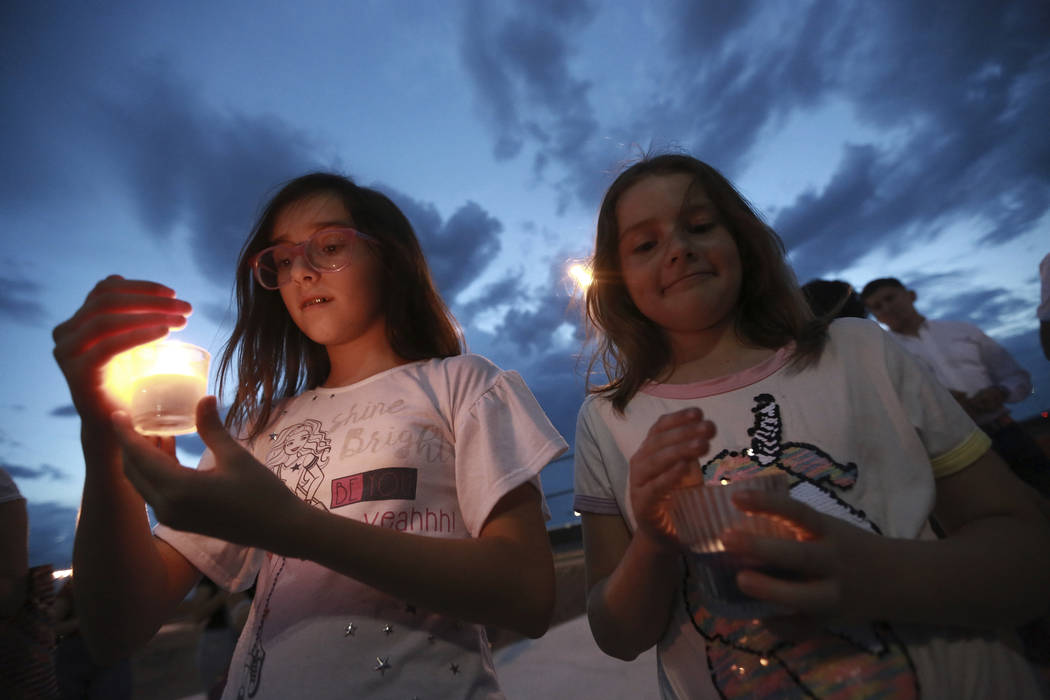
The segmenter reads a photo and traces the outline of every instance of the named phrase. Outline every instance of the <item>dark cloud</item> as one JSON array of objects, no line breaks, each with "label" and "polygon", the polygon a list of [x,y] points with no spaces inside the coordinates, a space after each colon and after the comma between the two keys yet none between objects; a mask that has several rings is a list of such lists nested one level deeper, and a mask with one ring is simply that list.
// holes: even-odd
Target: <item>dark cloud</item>
[{"label": "dark cloud", "polygon": [[27,502],[27,512],[29,527],[29,566],[51,564],[54,569],[71,568],[73,544],[78,509],[52,502]]},{"label": "dark cloud", "polygon": [[[579,11],[570,22],[559,22],[550,7],[523,4],[506,16],[496,16],[490,9],[472,8],[463,27],[463,57],[498,143],[516,142],[515,154],[528,145],[544,168],[558,167],[565,177],[552,184],[593,211],[611,169],[624,159],[624,144],[638,144],[642,150],[688,150],[732,176],[747,166],[763,164],[755,145],[800,111],[841,104],[861,123],[891,137],[872,143],[858,132],[826,186],[803,193],[772,222],[792,251],[801,278],[808,279],[845,266],[874,247],[898,247],[919,240],[932,240],[954,224],[970,223],[983,244],[1000,244],[1026,232],[1050,210],[1050,136],[1044,117],[1050,110],[1050,6],[1039,0],[870,4],[816,0],[803,4],[677,2],[664,7],[661,26],[640,28],[636,41],[626,48],[654,80],[623,99],[633,102],[629,117],[605,116],[595,125],[585,78],[574,72],[571,52],[558,45],[589,21],[591,14]],[[527,42],[533,23],[544,27],[542,36]],[[505,40],[511,31],[521,31],[518,42]]]},{"label": "dark cloud", "polygon": [[[588,96],[592,83],[576,76],[570,66],[578,34],[586,28],[595,15],[595,7],[585,1],[520,3],[507,15],[500,14],[492,4],[474,0],[465,9],[460,48],[464,66],[477,87],[480,110],[493,133],[495,158],[504,159],[518,156],[526,142],[533,148],[533,161],[537,176],[543,176],[551,161],[567,167],[575,163],[585,166],[573,170],[573,175],[590,172],[589,166],[601,166],[590,150],[590,144],[600,128]],[[556,185],[563,195],[572,194],[582,187],[590,193],[590,177],[582,184],[569,177],[558,177]]]},{"label": "dark cloud", "polygon": [[[0,31],[5,57],[0,73],[3,94],[19,98],[4,100],[0,108],[5,128],[0,133],[0,147],[9,166],[0,171],[0,200],[14,209],[36,213],[51,201],[82,201],[103,190],[106,197],[127,194],[145,232],[164,240],[179,226],[189,229],[193,256],[202,271],[222,287],[230,286],[235,258],[266,195],[281,182],[321,165],[313,138],[270,116],[219,109],[204,102],[197,87],[162,58],[146,60],[128,55],[136,49],[124,37],[129,21],[121,9],[64,5],[60,21],[51,6],[30,4],[5,9],[5,21]],[[0,314],[14,302],[4,294]]]},{"label": "dark cloud", "polygon": [[384,184],[372,185],[392,199],[411,222],[419,240],[437,287],[446,301],[452,302],[458,293],[473,282],[488,266],[499,252],[501,247],[499,235],[503,230],[502,223],[474,202],[469,201],[461,206],[444,222],[435,206],[418,200]]},{"label": "dark cloud", "polygon": [[204,273],[222,286],[230,285],[237,255],[267,197],[288,179],[320,167],[311,138],[272,116],[220,112],[201,102],[192,89],[165,61],[157,60],[133,69],[122,88],[97,98],[92,116],[98,135],[106,139],[113,166],[132,195],[146,231],[163,239],[180,223],[189,227],[194,258]]},{"label": "dark cloud", "polygon": [[11,475],[14,479],[34,480],[46,478],[53,481],[64,481],[70,478],[68,474],[52,465],[42,464],[37,467],[29,467],[22,465],[17,465],[5,463],[0,466]]},{"label": "dark cloud", "polygon": [[491,309],[508,308],[512,305],[520,302],[528,296],[522,272],[509,273],[503,278],[484,286],[476,299],[455,306],[454,310],[461,323],[468,324],[479,312]]},{"label": "dark cloud", "polygon": [[78,412],[73,404],[67,404],[55,408],[50,411],[49,415],[57,417],[74,417],[78,415]]},{"label": "dark cloud", "polygon": [[583,340],[578,309],[574,307],[565,279],[564,263],[565,257],[556,254],[548,269],[547,281],[535,290],[530,291],[528,305],[520,305],[509,308],[502,321],[496,329],[497,345],[509,345],[517,355],[529,355],[550,347],[555,332],[565,323],[572,325],[574,341]]},{"label": "dark cloud", "polygon": [[[1049,106],[1050,68],[1044,46],[1050,35],[1050,11],[1044,3],[971,3],[955,4],[932,3],[854,8],[854,21],[845,32],[852,41],[824,63],[834,71],[828,95],[842,95],[852,103],[857,117],[879,128],[896,130],[904,140],[890,145],[849,145],[837,170],[822,192],[806,192],[776,217],[775,226],[796,253],[796,265],[813,273],[846,265],[874,245],[896,250],[917,240],[931,240],[960,221],[975,227],[981,244],[1004,243],[1029,230],[1050,208],[1050,135],[1043,123]],[[850,33],[863,26],[863,34]]]},{"label": "dark cloud", "polygon": [[1031,300],[1020,297],[1003,288],[981,289],[967,289],[963,288],[928,312],[933,317],[968,321],[985,330],[996,327],[1003,319],[1032,308]]},{"label": "dark cloud", "polygon": [[39,325],[46,320],[49,316],[41,303],[37,300],[42,289],[41,285],[31,280],[0,276],[0,318],[5,318],[29,325]]}]

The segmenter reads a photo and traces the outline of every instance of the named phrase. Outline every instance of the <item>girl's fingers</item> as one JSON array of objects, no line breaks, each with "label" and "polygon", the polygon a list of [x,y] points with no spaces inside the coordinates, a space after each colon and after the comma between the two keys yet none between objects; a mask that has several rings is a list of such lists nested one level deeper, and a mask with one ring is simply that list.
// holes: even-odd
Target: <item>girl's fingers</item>
[{"label": "girl's fingers", "polygon": [[769,567],[809,578],[825,577],[833,574],[835,570],[835,562],[831,560],[831,550],[825,543],[756,535],[739,531],[731,531],[724,534],[722,539],[727,551],[743,554],[760,562],[763,567]]},{"label": "girl's fingers", "polygon": [[795,581],[778,578],[753,569],[747,569],[737,573],[737,584],[743,593],[757,599],[774,603],[800,613],[818,615],[837,609],[839,596],[837,586],[832,579],[823,578]]},{"label": "girl's fingers", "polygon": [[68,339],[64,342],[56,344],[54,352],[56,359],[60,362],[79,357],[88,367],[101,367],[114,356],[132,348],[165,337],[173,327],[165,323],[154,324],[123,331],[100,339],[82,336]]},{"label": "girl's fingers", "polygon": [[217,464],[227,463],[248,453],[228,432],[222,422],[217,409],[217,401],[215,396],[206,396],[198,402],[196,410],[197,432],[205,444],[215,455]]},{"label": "girl's fingers", "polygon": [[112,417],[114,432],[122,448],[125,473],[136,488],[149,503],[155,504],[158,496],[164,493],[170,493],[175,478],[181,475],[182,467],[170,456],[162,452],[134,430],[126,413],[117,410]]},{"label": "girl's fingers", "polygon": [[90,299],[108,293],[140,294],[158,297],[175,297],[175,291],[165,285],[147,280],[129,280],[117,275],[111,275],[97,283],[85,298]]}]

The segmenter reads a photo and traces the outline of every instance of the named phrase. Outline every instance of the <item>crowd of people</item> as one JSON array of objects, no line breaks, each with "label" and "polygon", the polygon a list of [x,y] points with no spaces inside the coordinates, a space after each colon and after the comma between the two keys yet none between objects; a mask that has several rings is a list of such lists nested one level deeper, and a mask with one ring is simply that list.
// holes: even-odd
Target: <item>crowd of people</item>
[{"label": "crowd of people", "polygon": [[[1050,609],[1050,463],[1006,407],[1031,393],[1031,378],[1000,345],[969,323],[926,319],[914,306],[918,295],[894,277],[872,280],[859,292],[838,279],[797,285],[780,240],[721,173],[689,155],[651,156],[623,170],[606,192],[599,211],[585,317],[598,341],[575,434],[575,509],[582,514],[588,621],[598,648],[621,660],[658,648],[653,694],[668,698],[803,697],[1041,698],[1047,689],[1045,617]],[[568,447],[517,372],[465,351],[459,327],[436,290],[411,224],[388,197],[334,173],[311,173],[289,182],[270,200],[252,229],[234,271],[238,318],[218,364],[216,386],[235,386],[224,420],[210,396],[197,407],[197,429],[208,450],[195,470],[177,463],[172,439],[140,436],[102,384],[102,370],[114,355],[183,327],[192,307],[162,283],[111,276],[99,282],[71,318],[54,329],[55,356],[81,420],[86,473],[70,582],[50,604],[53,636],[34,647],[42,677],[86,667],[112,697],[128,697],[128,660],[188,600],[201,620],[200,681],[211,697],[502,697],[485,629],[498,626],[535,639],[547,632],[554,602],[555,578],[539,472]],[[746,563],[733,577],[741,595],[775,606],[775,616],[740,620],[721,609],[706,562],[689,548],[669,511],[673,493],[684,484],[703,482],[706,488],[772,474],[786,477],[786,492],[739,491],[735,507],[791,525],[789,539],[736,530],[720,533],[720,546]],[[5,562],[0,596],[5,634],[28,600],[24,500],[0,480]],[[1050,255],[1042,269],[1041,338],[1050,346]],[[161,524],[150,527],[147,503]]]}]

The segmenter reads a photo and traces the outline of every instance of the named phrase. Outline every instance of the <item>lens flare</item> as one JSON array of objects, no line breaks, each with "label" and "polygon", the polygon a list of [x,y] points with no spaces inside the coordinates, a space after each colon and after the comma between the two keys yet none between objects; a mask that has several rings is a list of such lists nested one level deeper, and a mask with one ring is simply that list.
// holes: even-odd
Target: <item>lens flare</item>
[{"label": "lens flare", "polygon": [[574,282],[577,289],[581,290],[586,290],[594,280],[590,268],[583,264],[579,263],[574,263],[569,268],[568,273]]}]

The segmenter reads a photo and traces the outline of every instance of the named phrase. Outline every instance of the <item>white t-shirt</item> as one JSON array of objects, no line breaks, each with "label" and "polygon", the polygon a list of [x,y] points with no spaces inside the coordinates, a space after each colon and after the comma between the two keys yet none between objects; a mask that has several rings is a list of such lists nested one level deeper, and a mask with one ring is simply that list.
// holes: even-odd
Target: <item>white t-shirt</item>
[{"label": "white t-shirt", "polygon": [[[1004,402],[1011,403],[1022,401],[1030,395],[1032,388],[1030,374],[998,343],[972,324],[960,321],[924,320],[915,336],[893,333],[893,337],[905,348],[927,363],[937,379],[947,388],[972,396],[983,389],[999,385],[1008,392]],[[1004,406],[996,410],[976,417],[977,423],[983,425],[1009,412]]]},{"label": "white t-shirt", "polygon": [[[299,497],[319,508],[375,525],[437,538],[476,538],[494,505],[509,491],[529,481],[542,493],[538,473],[567,447],[517,373],[505,372],[478,355],[414,362],[378,374],[346,387],[310,390],[283,404],[271,426],[249,446],[255,457],[280,477]],[[160,526],[154,530],[215,582],[231,590],[244,589],[259,575],[253,606],[232,660],[224,698],[323,698],[500,697],[484,627],[448,618],[391,596],[309,561],[289,559]],[[211,452],[203,456],[200,469],[212,467]]]},{"label": "white t-shirt", "polygon": [[[658,417],[693,405],[718,427],[708,455],[700,460],[706,481],[730,480],[775,471],[788,472],[794,496],[817,509],[886,536],[905,538],[930,537],[926,524],[935,498],[935,478],[963,469],[985,452],[990,442],[939,383],[874,322],[858,319],[841,319],[832,323],[829,341],[817,365],[798,372],[786,366],[791,354],[786,348],[762,364],[736,375],[685,385],[648,385],[628,403],[624,416],[616,413],[607,399],[590,396],[579,414],[576,439],[575,509],[584,512],[620,515],[633,532],[635,525],[627,487],[629,461]],[[658,646],[659,686],[664,697],[690,700],[722,697],[835,698],[847,697],[942,698],[1039,697],[1027,661],[991,637],[878,624],[829,629],[802,641],[780,638],[758,620],[733,620],[715,616],[699,596],[697,561],[686,556],[686,577],[674,600],[671,620]]]}]

